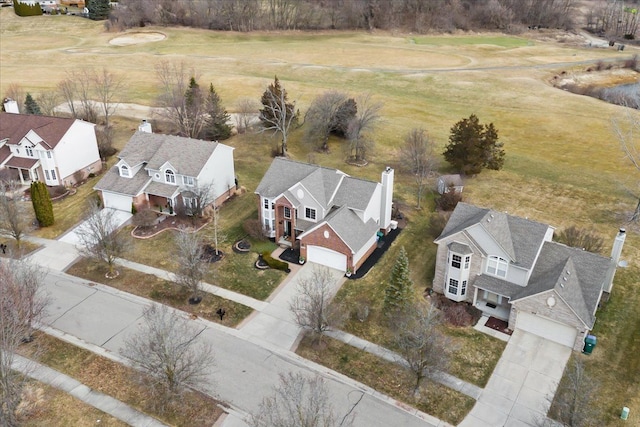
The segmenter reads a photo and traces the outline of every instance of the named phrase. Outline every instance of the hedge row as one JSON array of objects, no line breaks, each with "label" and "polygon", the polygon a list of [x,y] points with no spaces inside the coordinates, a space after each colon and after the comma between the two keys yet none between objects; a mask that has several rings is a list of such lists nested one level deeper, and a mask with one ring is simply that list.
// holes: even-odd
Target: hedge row
[{"label": "hedge row", "polygon": [[39,3],[36,2],[34,5],[31,5],[14,0],[13,2],[14,10],[15,14],[22,17],[29,16],[35,16],[42,15],[43,13],[42,9]]},{"label": "hedge row", "polygon": [[291,271],[289,269],[288,263],[277,259],[275,259],[271,256],[269,251],[266,251],[262,252],[262,259],[268,264],[270,268],[281,270],[287,272]]}]

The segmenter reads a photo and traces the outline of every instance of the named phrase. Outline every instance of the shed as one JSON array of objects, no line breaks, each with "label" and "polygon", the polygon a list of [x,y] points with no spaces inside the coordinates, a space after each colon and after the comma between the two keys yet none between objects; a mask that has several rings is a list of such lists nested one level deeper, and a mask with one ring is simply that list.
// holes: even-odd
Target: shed
[{"label": "shed", "polygon": [[461,193],[464,187],[462,177],[460,174],[450,174],[448,175],[442,175],[438,178],[437,183],[437,190],[439,194],[443,194],[448,192],[450,187],[453,186],[456,192]]}]

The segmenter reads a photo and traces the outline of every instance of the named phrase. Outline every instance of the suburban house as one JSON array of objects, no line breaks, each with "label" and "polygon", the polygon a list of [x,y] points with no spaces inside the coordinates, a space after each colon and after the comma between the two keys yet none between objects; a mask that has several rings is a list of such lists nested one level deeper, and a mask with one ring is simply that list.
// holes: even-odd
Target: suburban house
[{"label": "suburban house", "polygon": [[216,206],[234,194],[236,187],[233,153],[234,148],[216,142],[152,133],[150,123],[143,122],[124,148],[118,155],[119,160],[93,188],[100,191],[104,207],[131,212],[134,205],[136,209],[149,208],[169,214],[175,214],[176,210],[184,208],[188,214],[190,210],[205,208],[197,204],[207,204],[215,202]]},{"label": "suburban house", "polygon": [[448,175],[442,175],[438,177],[436,186],[439,194],[443,194],[448,193],[452,188],[456,193],[460,193],[463,191],[464,185],[461,174],[450,174]]},{"label": "suburban house", "polygon": [[438,246],[433,289],[454,301],[468,301],[485,314],[508,322],[509,329],[519,328],[578,350],[582,349],[584,338],[594,326],[595,314],[604,293],[610,293],[626,234],[622,228],[615,239],[610,258],[551,241],[555,229],[548,225],[488,209],[484,209],[460,202],[456,207],[442,233],[435,241]]},{"label": "suburban house", "polygon": [[387,167],[382,173],[381,183],[355,178],[338,170],[294,161],[283,158],[275,158],[255,192],[258,196],[259,218],[265,233],[281,245],[299,249],[301,258],[347,272],[355,272],[375,249],[379,238],[398,225],[391,219],[394,173],[393,169]]},{"label": "suburban house", "polygon": [[102,169],[102,163],[99,155],[95,131],[95,124],[76,119],[34,115],[18,114],[17,108],[6,110],[15,112],[0,112],[0,167],[15,171],[15,178],[25,186],[33,181],[44,181],[47,186],[72,185],[84,179],[91,173],[96,173]]}]

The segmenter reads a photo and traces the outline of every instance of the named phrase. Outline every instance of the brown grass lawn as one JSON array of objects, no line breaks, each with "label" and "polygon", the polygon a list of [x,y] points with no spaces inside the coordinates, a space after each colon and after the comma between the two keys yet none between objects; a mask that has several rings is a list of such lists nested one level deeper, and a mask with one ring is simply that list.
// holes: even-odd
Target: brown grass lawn
[{"label": "brown grass lawn", "polygon": [[70,426],[79,427],[90,427],[98,425],[109,427],[124,427],[128,425],[108,414],[103,412],[60,390],[46,384],[35,381],[30,381],[27,386],[37,393],[42,392],[41,399],[38,400],[39,404],[23,419],[21,419],[21,426],[28,427],[66,427]]},{"label": "brown grass lawn", "polygon": [[297,349],[298,354],[346,375],[392,397],[415,407],[424,412],[455,425],[461,421],[475,404],[475,400],[453,390],[436,383],[424,381],[421,388],[420,396],[416,399],[413,392],[415,380],[407,371],[392,363],[384,361],[368,353],[337,341],[326,337],[326,347],[318,351],[309,337],[305,337]]},{"label": "brown grass lawn", "polygon": [[[38,351],[38,361],[50,367],[66,374],[94,389],[120,400],[173,426],[210,426],[221,415],[222,410],[218,408],[214,399],[197,392],[188,392],[184,400],[180,405],[176,405],[164,414],[153,413],[149,395],[135,380],[137,373],[132,369],[65,342],[41,333],[37,333],[35,343],[39,344]],[[30,357],[35,346],[22,346],[19,352]]]},{"label": "brown grass lawn", "polygon": [[[133,294],[160,302],[181,310],[233,328],[252,312],[251,308],[211,294],[203,293],[203,298],[200,304],[194,305],[188,304],[189,293],[185,289],[174,283],[159,278],[155,276],[122,267],[117,267],[120,274],[116,279],[105,279],[105,268],[83,258],[68,269],[66,273],[95,282],[102,283]],[[223,307],[226,312],[222,322],[216,314],[217,309]]]},{"label": "brown grass lawn", "polygon": [[[391,254],[402,244],[407,248],[418,294],[431,283],[434,247],[427,231],[432,204],[421,211],[415,211],[414,185],[402,169],[397,155],[404,134],[413,127],[425,127],[441,151],[446,144],[452,124],[475,113],[482,123],[494,123],[507,154],[503,171],[487,171],[467,180],[463,198],[468,202],[549,223],[559,228],[575,225],[594,229],[607,240],[606,254],[619,225],[630,230],[622,257],[630,261],[630,267],[618,275],[611,303],[599,313],[595,331],[600,339],[595,355],[586,361],[589,371],[603,380],[602,398],[595,403],[612,415],[624,401],[631,409],[631,415],[640,413],[640,389],[619,384],[640,384],[637,341],[640,325],[629,319],[638,319],[640,268],[632,261],[640,259],[639,228],[625,223],[635,204],[639,174],[624,157],[610,125],[613,117],[624,118],[627,113],[640,120],[640,113],[554,88],[549,81],[557,75],[585,70],[578,62],[632,57],[634,50],[591,49],[569,43],[536,40],[527,33],[517,36],[493,34],[460,34],[441,36],[419,36],[405,34],[340,32],[306,33],[227,33],[183,28],[147,27],[131,31],[160,31],[168,37],[161,42],[127,46],[113,46],[107,42],[120,34],[105,32],[103,23],[68,16],[17,18],[9,8],[0,11],[0,76],[0,93],[4,93],[10,83],[19,83],[34,96],[51,89],[70,71],[90,64],[126,76],[127,88],[118,101],[152,105],[158,93],[153,67],[162,60],[181,61],[196,70],[201,86],[212,82],[230,112],[240,97],[258,98],[276,74],[303,115],[316,94],[335,88],[354,96],[365,91],[384,103],[383,120],[373,136],[376,145],[364,169],[344,164],[343,142],[332,138],[329,153],[317,153],[302,141],[304,128],[291,132],[290,153],[294,159],[311,160],[324,166],[337,167],[354,176],[377,180],[386,165],[396,168],[395,200],[406,207],[411,225],[402,233]],[[271,162],[270,151],[275,140],[266,134],[242,135],[225,142],[234,147],[238,179],[248,192],[232,202],[222,221],[229,234],[227,245],[242,234],[241,222],[256,212],[254,189]],[[372,307],[372,323],[391,259],[383,259],[382,268],[372,270],[365,279],[351,283],[339,296],[346,301],[367,298]],[[56,208],[61,230],[40,232],[52,237],[77,221],[83,205],[80,197]],[[266,286],[258,291],[242,290],[253,296],[268,294],[269,282],[278,283],[281,278],[244,280],[244,276],[224,280],[222,264],[219,285],[241,290],[244,283],[264,282]],[[374,341],[385,342],[385,333],[367,325],[349,325],[350,330]],[[140,245],[133,257],[145,258],[153,250],[166,255],[161,239],[156,244]],[[132,121],[119,127],[124,141],[136,125]],[[440,172],[451,172],[443,163]],[[225,267],[233,271],[245,265]],[[617,425],[611,415],[608,425]]]}]

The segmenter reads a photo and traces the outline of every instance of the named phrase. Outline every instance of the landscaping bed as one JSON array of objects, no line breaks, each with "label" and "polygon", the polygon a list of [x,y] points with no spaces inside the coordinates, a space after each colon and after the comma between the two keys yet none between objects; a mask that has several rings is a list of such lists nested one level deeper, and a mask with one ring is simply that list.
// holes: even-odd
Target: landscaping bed
[{"label": "landscaping bed", "polygon": [[326,344],[322,350],[317,350],[310,337],[305,337],[300,344],[296,352],[301,356],[348,376],[375,389],[422,411],[454,425],[460,423],[475,404],[475,400],[463,394],[439,384],[425,380],[421,386],[420,397],[416,399],[413,392],[415,380],[406,370],[395,364],[382,360],[371,354],[329,338],[324,338]]},{"label": "landscaping bed", "polygon": [[34,358],[41,363],[70,376],[83,383],[89,387],[115,398],[170,425],[190,427],[203,426],[211,426],[223,412],[218,406],[216,400],[199,392],[193,391],[187,391],[182,402],[178,405],[172,405],[164,414],[154,413],[152,403],[146,389],[133,380],[139,375],[135,370],[40,332],[36,332],[34,342],[39,345],[24,345],[19,348],[19,353],[25,356]]},{"label": "landscaping bed", "polygon": [[[108,281],[103,280],[105,269],[86,259],[81,259],[68,269],[67,273],[93,282],[104,283],[109,286],[168,305],[175,308],[212,321],[231,327],[235,327],[252,312],[251,308],[235,302],[208,293],[202,292],[202,300],[198,305],[188,304],[189,293],[185,289],[174,283],[157,277],[120,266],[117,267],[120,272],[118,277]],[[216,313],[219,308],[225,308],[226,314],[222,322]]]}]

